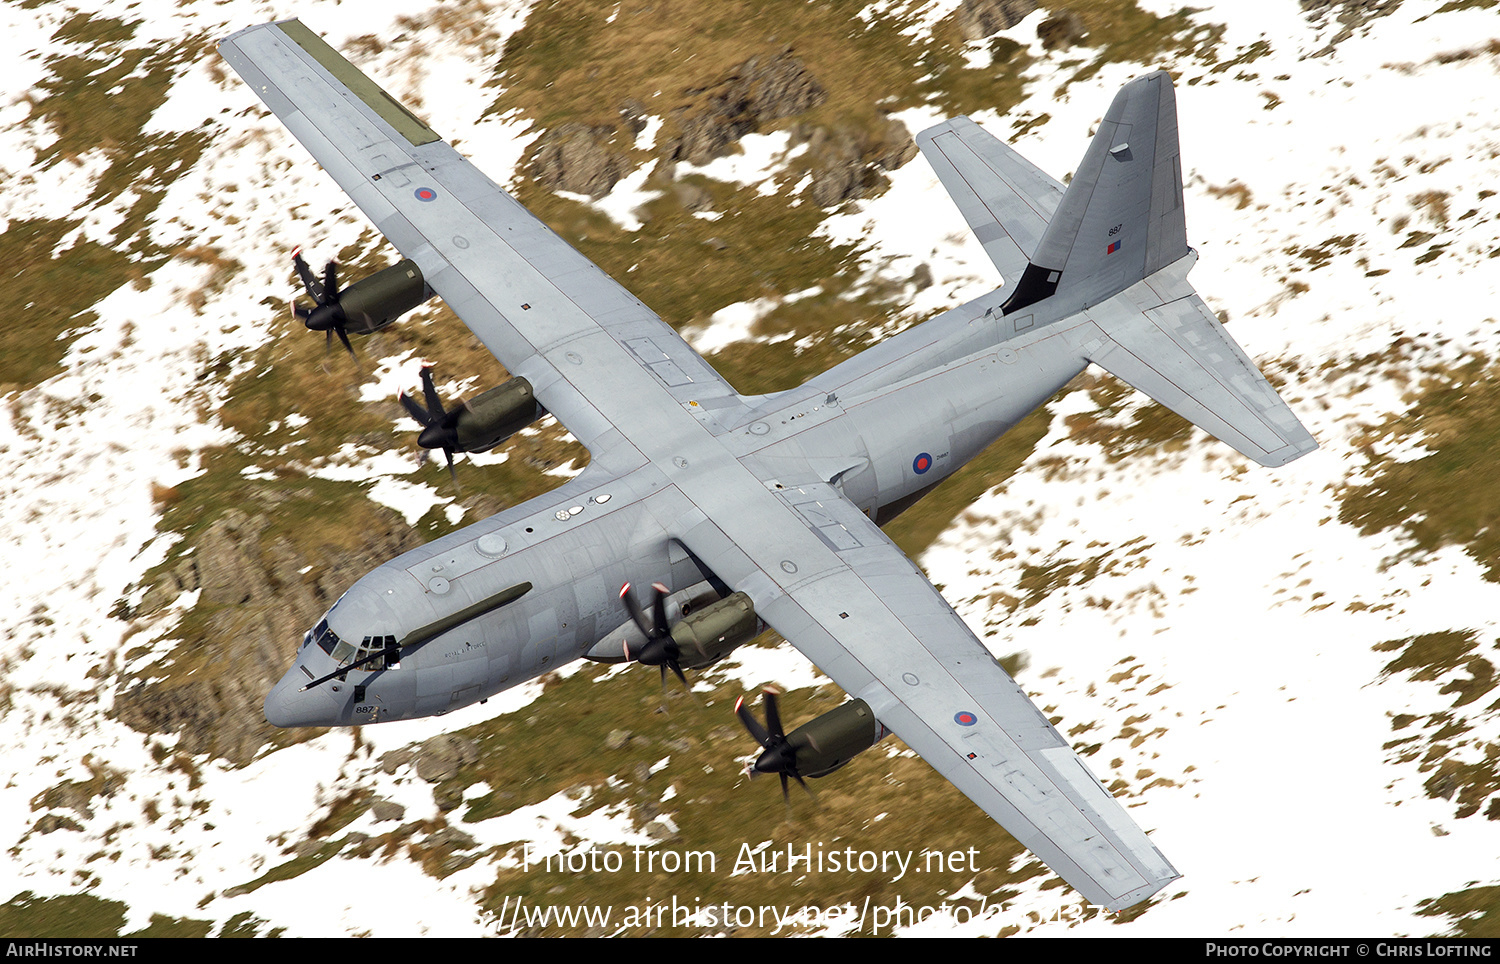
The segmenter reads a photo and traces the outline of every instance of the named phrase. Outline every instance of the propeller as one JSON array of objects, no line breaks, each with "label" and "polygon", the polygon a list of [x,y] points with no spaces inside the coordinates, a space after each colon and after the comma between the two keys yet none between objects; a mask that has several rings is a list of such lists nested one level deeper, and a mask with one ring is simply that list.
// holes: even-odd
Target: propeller
[{"label": "propeller", "polygon": [[628,640],[623,644],[626,658],[647,665],[660,667],[663,690],[666,686],[666,675],[669,668],[687,688],[687,681],[681,669],[681,649],[672,635],[666,608],[666,600],[671,591],[659,582],[652,585],[655,592],[652,602],[650,622],[634,595],[631,584],[627,582],[622,587],[620,595],[637,627],[646,637],[645,643],[633,651]]},{"label": "propeller", "polygon": [[764,750],[747,771],[752,777],[759,773],[779,773],[784,800],[790,806],[788,777],[795,779],[810,796],[816,797],[806,783],[797,768],[796,751],[787,738],[780,719],[777,702],[778,691],[769,687],[763,690],[762,699],[765,707],[766,725],[762,726],[745,706],[743,696],[736,701],[735,712],[749,733]]},{"label": "propeller", "polygon": [[400,400],[407,411],[423,428],[418,437],[418,443],[424,450],[443,449],[449,471],[457,489],[458,481],[454,464],[454,451],[458,448],[457,423],[464,408],[459,406],[450,411],[445,410],[434,384],[431,372],[432,364],[424,362],[421,371],[425,407],[402,390]]},{"label": "propeller", "polygon": [[351,357],[357,359],[345,327],[348,320],[340,303],[336,261],[330,260],[325,267],[322,282],[314,276],[301,254],[301,247],[293,251],[294,266],[308,295],[316,305],[310,310],[293,302],[293,313],[309,330],[325,332],[325,352],[335,333]]}]

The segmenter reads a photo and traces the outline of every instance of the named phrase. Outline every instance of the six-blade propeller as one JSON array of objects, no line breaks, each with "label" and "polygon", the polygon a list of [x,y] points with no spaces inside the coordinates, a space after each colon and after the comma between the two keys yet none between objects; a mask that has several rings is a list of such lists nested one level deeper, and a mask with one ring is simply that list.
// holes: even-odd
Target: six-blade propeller
[{"label": "six-blade propeller", "polygon": [[325,332],[325,351],[335,333],[352,358],[357,359],[346,331],[347,317],[340,303],[336,261],[331,260],[325,265],[323,281],[319,282],[303,258],[300,247],[293,252],[294,266],[309,297],[313,300],[315,307],[308,309],[293,302],[293,313],[309,330]]},{"label": "six-blade propeller", "polygon": [[810,796],[815,797],[798,770],[796,749],[790,743],[783,729],[777,705],[777,691],[768,687],[762,693],[767,723],[763,727],[745,706],[743,696],[736,701],[735,712],[749,733],[764,750],[749,768],[751,777],[758,773],[775,773],[779,775],[784,798],[789,805],[788,776],[796,780]]},{"label": "six-blade propeller", "polygon": [[666,674],[669,669],[687,686],[687,682],[681,668],[681,649],[672,635],[666,607],[666,600],[671,591],[660,583],[653,583],[654,594],[650,622],[635,597],[629,582],[622,586],[620,596],[636,626],[646,638],[644,644],[633,650],[628,639],[624,644],[625,658],[650,666],[659,666],[664,689],[666,684]]},{"label": "six-blade propeller", "polygon": [[457,424],[464,407],[460,405],[449,411],[445,409],[434,385],[430,363],[424,363],[421,370],[421,378],[425,403],[425,407],[403,391],[400,395],[400,401],[412,418],[423,427],[417,442],[424,450],[441,449],[444,453],[449,471],[457,488],[458,482],[454,461],[454,453],[459,447]]}]

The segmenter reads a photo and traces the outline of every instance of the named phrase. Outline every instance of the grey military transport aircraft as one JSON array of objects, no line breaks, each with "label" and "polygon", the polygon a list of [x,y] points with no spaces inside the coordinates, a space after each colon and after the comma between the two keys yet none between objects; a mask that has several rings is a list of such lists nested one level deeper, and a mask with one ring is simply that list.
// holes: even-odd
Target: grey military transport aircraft
[{"label": "grey military transport aircraft", "polygon": [[[799,780],[829,772],[892,731],[1093,904],[1118,910],[1149,898],[1179,874],[929,582],[880,529],[1092,364],[1104,368],[1259,463],[1279,467],[1317,444],[1185,280],[1197,256],[1186,242],[1175,98],[1168,74],[1156,71],[1126,84],[1111,105],[1066,189],[965,117],[923,131],[916,141],[1007,283],[875,346],[788,392],[743,397],[648,308],[544,225],[298,20],[248,27],[220,43],[220,53],[407,259],[341,291],[332,267],[321,281],[295,259],[315,307],[297,309],[307,326],[331,336],[373,331],[437,293],[513,375],[506,384],[447,410],[424,371],[424,404],[404,399],[428,446],[452,453],[485,449],[550,412],[590,451],[588,468],[556,489],[393,559],[357,581],[304,638],[293,665],[264,701],[266,718],[278,727],[352,725],[437,715],[481,700],[580,657],[658,666],[662,677],[709,664],[771,625],[850,695],[851,702],[786,735],[772,701],[763,727],[742,705],[739,716],[764,750],[754,768]],[[633,585],[652,586],[647,604]]]}]

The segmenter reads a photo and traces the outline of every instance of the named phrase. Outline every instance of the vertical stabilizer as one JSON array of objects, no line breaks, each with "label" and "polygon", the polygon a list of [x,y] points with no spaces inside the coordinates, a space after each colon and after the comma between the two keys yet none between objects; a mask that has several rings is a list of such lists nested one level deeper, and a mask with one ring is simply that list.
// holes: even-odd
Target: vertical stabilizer
[{"label": "vertical stabilizer", "polygon": [[1133,80],[1118,92],[1034,252],[1014,295],[1005,304],[1007,314],[1066,289],[1081,297],[1086,305],[1097,303],[1187,255],[1176,107],[1170,76],[1163,70]]}]

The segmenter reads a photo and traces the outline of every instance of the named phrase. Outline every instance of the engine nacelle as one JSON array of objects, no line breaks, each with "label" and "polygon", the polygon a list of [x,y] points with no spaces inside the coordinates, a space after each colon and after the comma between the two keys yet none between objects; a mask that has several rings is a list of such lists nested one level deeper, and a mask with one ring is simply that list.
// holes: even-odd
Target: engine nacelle
[{"label": "engine nacelle", "polygon": [[501,443],[545,414],[544,408],[537,402],[533,388],[527,378],[515,377],[495,388],[486,391],[464,403],[452,428],[455,450],[469,452],[484,451]]},{"label": "engine nacelle", "polygon": [[755,614],[753,603],[745,592],[736,592],[729,596],[691,612],[671,627],[671,637],[680,650],[680,664],[685,667],[696,668],[706,666],[722,658],[738,646],[751,640],[760,633],[760,622]]},{"label": "engine nacelle", "polygon": [[[721,599],[710,583],[705,581],[665,597],[664,602],[672,639],[679,651],[680,666],[696,668],[708,665],[758,635],[762,627],[753,610],[753,604],[745,593],[736,593]],[[627,650],[639,651],[644,645],[645,637],[632,620],[628,619],[613,631],[604,635],[583,657],[605,663],[618,663],[628,660]]]},{"label": "engine nacelle", "polygon": [[387,326],[403,313],[411,310],[432,297],[433,292],[426,284],[420,269],[414,261],[406,259],[365,278],[338,292],[337,307],[342,310],[344,331],[362,334],[370,334]]},{"label": "engine nacelle", "polygon": [[[865,701],[856,699],[816,718],[792,731],[786,738],[788,748],[795,752],[795,765],[798,772],[805,777],[822,777],[845,765],[855,756],[872,747],[888,734]],[[777,772],[774,768],[767,767],[762,772]]]}]

